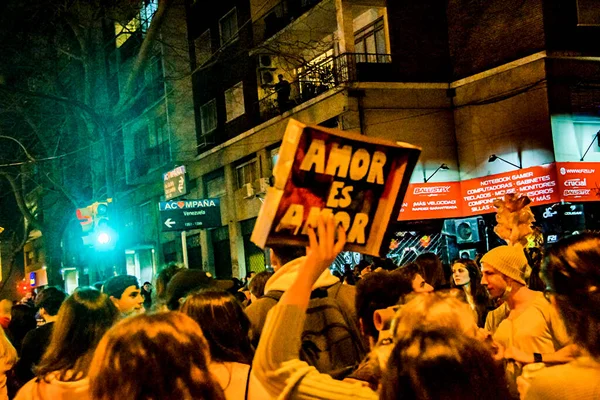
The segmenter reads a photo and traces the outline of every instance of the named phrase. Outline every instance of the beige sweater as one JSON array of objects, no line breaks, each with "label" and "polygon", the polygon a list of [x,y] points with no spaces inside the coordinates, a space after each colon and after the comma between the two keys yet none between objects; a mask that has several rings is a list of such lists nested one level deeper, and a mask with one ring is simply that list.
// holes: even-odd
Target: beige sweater
[{"label": "beige sweater", "polygon": [[600,399],[600,364],[589,357],[581,357],[567,364],[546,368],[536,373],[529,380],[531,385],[525,398],[527,400],[585,400]]},{"label": "beige sweater", "polygon": [[313,367],[299,359],[299,351],[301,344],[301,335],[306,317],[304,311],[293,305],[278,304],[269,311],[253,364],[253,370],[264,387],[274,398],[300,400],[311,399],[322,399],[339,400],[343,399],[372,400],[378,399],[377,393],[359,383],[351,383],[334,380],[331,376],[319,372]]}]

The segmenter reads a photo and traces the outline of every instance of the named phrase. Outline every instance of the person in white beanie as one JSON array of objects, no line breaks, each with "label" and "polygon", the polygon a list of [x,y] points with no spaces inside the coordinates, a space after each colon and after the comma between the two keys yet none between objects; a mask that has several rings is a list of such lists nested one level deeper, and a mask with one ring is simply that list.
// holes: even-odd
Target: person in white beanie
[{"label": "person in white beanie", "polygon": [[488,314],[485,326],[493,335],[494,341],[505,349],[504,357],[507,361],[507,374],[512,391],[516,394],[516,378],[520,375],[523,364],[539,362],[550,363],[565,363],[572,360],[575,349],[570,343],[563,321],[542,292],[532,291],[525,285],[530,270],[523,249],[519,246],[500,246],[491,250],[481,258],[482,283],[487,289],[491,298],[503,301],[502,305]]}]

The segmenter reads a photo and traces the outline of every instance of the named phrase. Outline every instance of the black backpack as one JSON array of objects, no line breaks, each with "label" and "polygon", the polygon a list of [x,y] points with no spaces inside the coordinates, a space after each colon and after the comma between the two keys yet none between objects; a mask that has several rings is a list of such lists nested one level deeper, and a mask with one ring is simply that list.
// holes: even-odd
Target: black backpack
[{"label": "black backpack", "polygon": [[[342,284],[338,283],[330,287],[317,289],[312,292],[306,315],[306,319],[302,336],[302,343],[300,351],[300,359],[315,367],[319,372],[328,374],[337,379],[342,379],[351,373],[362,360],[366,354],[356,323],[336,299]],[[269,291],[264,297],[270,298],[278,302],[282,295],[283,291]]]}]

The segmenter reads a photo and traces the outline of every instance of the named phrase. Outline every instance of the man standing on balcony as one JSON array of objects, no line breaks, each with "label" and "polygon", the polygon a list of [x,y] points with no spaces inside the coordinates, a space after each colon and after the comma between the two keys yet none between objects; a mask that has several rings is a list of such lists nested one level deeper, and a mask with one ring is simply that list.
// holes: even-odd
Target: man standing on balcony
[{"label": "man standing on balcony", "polygon": [[277,94],[277,100],[279,109],[281,113],[285,112],[288,108],[290,100],[291,86],[289,82],[283,78],[283,74],[279,74],[278,77],[279,81],[274,87]]}]

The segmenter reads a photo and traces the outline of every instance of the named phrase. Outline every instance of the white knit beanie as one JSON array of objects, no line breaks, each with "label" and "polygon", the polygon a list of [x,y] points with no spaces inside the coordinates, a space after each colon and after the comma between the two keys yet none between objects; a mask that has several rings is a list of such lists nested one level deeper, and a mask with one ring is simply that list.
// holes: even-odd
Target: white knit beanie
[{"label": "white knit beanie", "polygon": [[504,245],[495,248],[486,253],[479,262],[488,264],[501,273],[514,280],[526,286],[525,280],[528,276],[529,265],[523,250],[520,246],[511,246]]}]

